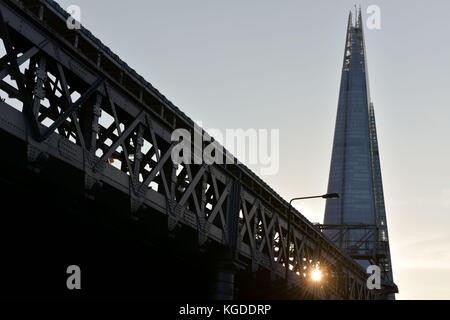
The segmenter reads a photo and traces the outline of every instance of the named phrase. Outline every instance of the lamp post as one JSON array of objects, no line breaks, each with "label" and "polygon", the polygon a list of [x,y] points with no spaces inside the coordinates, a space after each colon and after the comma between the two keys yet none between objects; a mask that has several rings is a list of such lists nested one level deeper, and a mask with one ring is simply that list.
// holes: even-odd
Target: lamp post
[{"label": "lamp post", "polygon": [[288,282],[289,262],[289,258],[290,240],[291,218],[291,216],[292,202],[298,200],[310,199],[317,198],[330,199],[334,199],[339,198],[339,194],[335,193],[329,193],[327,194],[315,196],[299,197],[293,198],[289,201],[288,216],[287,237],[287,241],[286,245],[287,245],[286,251],[287,257],[286,255],[285,270],[285,275],[286,291],[288,288]]}]

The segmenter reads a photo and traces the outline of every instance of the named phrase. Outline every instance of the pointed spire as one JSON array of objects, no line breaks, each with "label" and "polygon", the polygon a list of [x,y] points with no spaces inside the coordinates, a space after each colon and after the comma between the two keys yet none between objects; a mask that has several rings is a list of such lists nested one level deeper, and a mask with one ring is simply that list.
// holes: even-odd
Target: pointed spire
[{"label": "pointed spire", "polygon": [[352,12],[350,9],[349,14],[348,21],[347,30],[348,31],[349,31],[352,25]]},{"label": "pointed spire", "polygon": [[[384,299],[394,297],[391,292],[398,291],[393,281],[389,247],[388,231],[386,225],[386,217],[377,143],[375,117],[370,97],[363,29],[363,24],[361,8],[355,10],[351,8],[349,19],[339,95],[335,129],[327,192],[334,193],[339,193],[340,201],[326,201],[324,224],[335,226],[324,230],[324,234],[330,238],[334,243],[353,257],[364,268],[371,264],[380,265],[382,270],[381,276],[383,280],[381,295]],[[352,148],[353,141],[358,141],[358,148]],[[384,239],[383,244],[379,239]]]},{"label": "pointed spire", "polygon": [[361,29],[363,25],[362,20],[361,6],[359,7],[358,16],[357,27],[361,27]]}]

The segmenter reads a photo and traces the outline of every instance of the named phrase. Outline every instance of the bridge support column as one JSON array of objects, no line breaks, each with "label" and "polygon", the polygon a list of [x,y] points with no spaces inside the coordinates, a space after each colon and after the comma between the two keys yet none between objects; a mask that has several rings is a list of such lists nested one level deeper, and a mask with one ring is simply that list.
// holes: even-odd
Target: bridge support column
[{"label": "bridge support column", "polygon": [[215,271],[214,278],[212,285],[212,298],[215,300],[231,300],[234,298],[235,282],[235,275],[241,266],[238,262],[233,259],[225,259],[218,261]]},{"label": "bridge support column", "polygon": [[226,233],[225,237],[227,241],[225,246],[215,254],[217,263],[215,263],[215,267],[212,286],[212,298],[218,300],[231,300],[234,298],[235,280],[235,275],[238,270],[243,267],[243,264],[239,262],[237,251],[237,243],[239,216],[241,193],[241,187],[239,181],[233,180],[231,184],[227,201],[226,218]]}]

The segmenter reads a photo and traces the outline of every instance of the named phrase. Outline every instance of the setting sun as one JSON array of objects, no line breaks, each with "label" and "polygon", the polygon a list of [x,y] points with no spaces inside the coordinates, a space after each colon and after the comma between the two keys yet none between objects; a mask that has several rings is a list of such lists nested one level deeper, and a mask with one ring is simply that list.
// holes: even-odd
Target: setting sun
[{"label": "setting sun", "polygon": [[316,281],[320,281],[322,277],[322,273],[319,269],[315,269],[311,272],[311,276],[312,280]]}]

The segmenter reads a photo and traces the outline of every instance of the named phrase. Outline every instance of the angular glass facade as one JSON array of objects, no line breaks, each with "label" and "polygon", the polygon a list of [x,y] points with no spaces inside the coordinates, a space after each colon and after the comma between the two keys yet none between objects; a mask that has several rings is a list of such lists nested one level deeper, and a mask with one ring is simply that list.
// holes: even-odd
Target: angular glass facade
[{"label": "angular glass facade", "polygon": [[339,193],[340,198],[336,200],[327,200],[323,227],[324,233],[356,260],[365,268],[370,265],[377,265],[381,268],[383,290],[379,290],[381,299],[394,299],[393,293],[397,291],[392,276],[384,202],[376,132],[374,110],[370,100],[362,20],[360,11],[358,17],[353,25],[351,12],[348,23],[339,97],[328,188],[329,193]]}]

